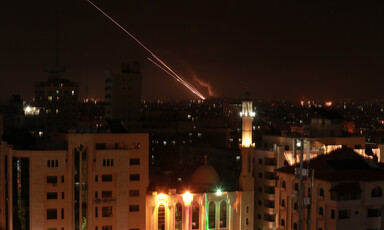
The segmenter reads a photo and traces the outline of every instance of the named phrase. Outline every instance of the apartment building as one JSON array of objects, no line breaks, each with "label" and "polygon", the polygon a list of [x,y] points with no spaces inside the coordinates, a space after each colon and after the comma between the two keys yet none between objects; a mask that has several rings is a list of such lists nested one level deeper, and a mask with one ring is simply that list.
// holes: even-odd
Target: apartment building
[{"label": "apartment building", "polygon": [[15,150],[3,142],[0,151],[1,175],[0,206],[1,210],[0,229],[45,229],[54,230],[77,229],[107,230],[118,229],[128,229],[132,230],[145,229],[145,202],[148,183],[148,134],[133,133],[135,134],[67,134],[67,148],[60,150]]},{"label": "apartment building", "polygon": [[[304,194],[303,205],[302,219],[299,221],[299,180],[295,173],[296,166],[286,166],[277,170],[277,176],[278,180],[275,195],[275,210],[278,229],[299,229],[301,224],[301,229],[313,229],[317,230],[334,229],[383,229],[383,224],[382,211],[384,203],[383,191],[384,187],[384,169],[383,164],[364,157],[360,155],[353,150],[348,148],[341,148],[326,155],[322,155],[310,161],[309,168],[313,176],[307,177],[301,188]],[[306,162],[303,168],[307,168]]]}]

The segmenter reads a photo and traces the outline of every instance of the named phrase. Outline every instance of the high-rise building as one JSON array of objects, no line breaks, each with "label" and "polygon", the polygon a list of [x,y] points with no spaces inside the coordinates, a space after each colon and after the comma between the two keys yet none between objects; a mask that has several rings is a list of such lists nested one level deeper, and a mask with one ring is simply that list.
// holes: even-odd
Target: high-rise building
[{"label": "high-rise building", "polygon": [[0,145],[0,176],[1,180],[0,199],[0,229],[72,229],[76,230],[89,229],[106,229],[110,230],[119,229],[136,229],[145,230],[145,198],[149,179],[148,174],[148,134],[140,133],[130,134],[68,134],[66,148],[61,150],[15,150],[4,142]]},{"label": "high-rise building", "polygon": [[122,69],[120,74],[116,74],[111,72],[106,72],[105,89],[106,115],[107,118],[120,120],[121,121],[136,121],[140,119],[141,114],[142,80],[142,75],[140,71],[140,66],[138,62],[135,62],[133,66],[127,65],[123,65]]},{"label": "high-rise building", "polygon": [[35,106],[40,110],[38,114],[36,135],[47,137],[44,139],[48,140],[59,133],[64,132],[70,129],[75,129],[77,125],[78,101],[79,87],[78,83],[67,79],[61,78],[57,75],[53,75],[46,81],[37,83],[35,86]]}]

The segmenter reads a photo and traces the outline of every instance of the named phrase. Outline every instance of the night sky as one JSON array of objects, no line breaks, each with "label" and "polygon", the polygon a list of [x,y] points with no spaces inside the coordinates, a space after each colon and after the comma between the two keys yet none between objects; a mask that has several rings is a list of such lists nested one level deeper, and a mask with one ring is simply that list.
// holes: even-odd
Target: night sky
[{"label": "night sky", "polygon": [[[94,2],[114,18],[184,77],[197,85],[196,79],[211,85],[210,89],[212,96],[240,98],[247,87],[254,99],[276,99],[299,100],[304,97],[314,99],[330,99],[350,97],[360,99],[376,97],[384,99],[384,1],[257,1],[253,0],[235,1],[197,0],[193,1],[177,0],[94,0]],[[34,83],[47,80],[49,75],[43,71],[46,65],[56,64],[57,36],[59,30],[59,63],[65,65],[67,70],[63,77],[80,82],[80,96],[104,97],[104,77],[106,69],[120,73],[121,63],[137,61],[141,63],[143,75],[143,99],[199,99],[147,60],[149,54],[120,29],[84,0],[60,0],[20,1],[0,0],[0,74],[2,81],[0,88],[0,99],[5,100],[12,94],[21,94],[26,101],[34,96]],[[200,87],[203,94],[208,96],[208,88]]]}]

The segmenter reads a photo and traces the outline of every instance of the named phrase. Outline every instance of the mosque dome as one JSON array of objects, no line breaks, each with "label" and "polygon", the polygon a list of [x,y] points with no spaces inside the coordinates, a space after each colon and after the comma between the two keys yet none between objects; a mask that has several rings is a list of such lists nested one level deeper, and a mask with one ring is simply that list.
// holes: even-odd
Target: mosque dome
[{"label": "mosque dome", "polygon": [[207,160],[205,156],[205,164],[201,166],[196,169],[192,176],[192,184],[199,187],[204,190],[210,189],[214,186],[218,184],[220,180],[217,171],[211,166],[207,164]]}]

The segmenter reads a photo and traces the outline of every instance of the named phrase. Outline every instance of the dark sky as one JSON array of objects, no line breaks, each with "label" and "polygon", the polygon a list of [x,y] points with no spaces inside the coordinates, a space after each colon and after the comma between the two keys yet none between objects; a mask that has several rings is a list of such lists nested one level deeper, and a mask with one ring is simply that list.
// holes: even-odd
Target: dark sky
[{"label": "dark sky", "polygon": [[[215,95],[222,97],[241,97],[247,86],[253,98],[298,100],[303,97],[317,99],[384,97],[384,1],[258,1],[252,0],[236,1],[196,0],[192,1],[176,0],[93,0],[97,4],[176,70],[192,82],[197,78],[210,84]],[[0,89],[0,97],[3,101],[12,94],[18,93],[28,100],[34,96],[34,83],[48,79],[48,74],[43,71],[45,66],[56,63],[57,31],[60,35],[59,63],[65,65],[67,70],[63,77],[80,82],[81,97],[86,96],[86,82],[88,82],[88,96],[103,97],[105,70],[119,71],[123,62],[139,61],[143,68],[143,99],[182,99],[197,98],[185,88],[145,59],[149,54],[85,0],[51,0],[29,1],[0,0],[0,74],[2,81]],[[208,90],[201,88],[203,93],[208,96]]]}]

